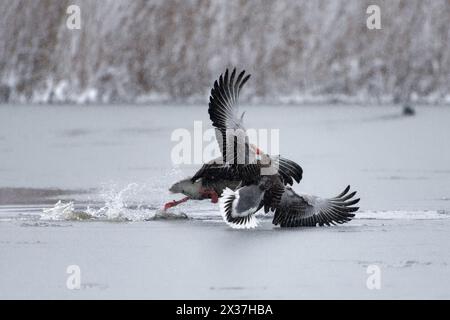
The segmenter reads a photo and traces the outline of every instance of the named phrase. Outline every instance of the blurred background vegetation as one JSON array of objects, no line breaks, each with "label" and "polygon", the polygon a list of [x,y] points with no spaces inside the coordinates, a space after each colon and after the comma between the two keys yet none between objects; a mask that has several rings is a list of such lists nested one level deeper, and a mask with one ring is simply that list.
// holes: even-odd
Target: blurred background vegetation
[{"label": "blurred background vegetation", "polygon": [[[410,103],[450,103],[450,0],[345,0],[280,0],[276,1],[206,0],[0,0],[0,102],[5,103],[92,103],[205,102],[212,82],[227,67],[236,66],[247,70],[254,75],[242,99],[255,102],[307,102]],[[366,26],[366,9],[371,3],[381,7],[382,30],[368,30]],[[66,27],[67,7],[72,4],[79,5],[81,10],[81,30],[70,30]]]}]

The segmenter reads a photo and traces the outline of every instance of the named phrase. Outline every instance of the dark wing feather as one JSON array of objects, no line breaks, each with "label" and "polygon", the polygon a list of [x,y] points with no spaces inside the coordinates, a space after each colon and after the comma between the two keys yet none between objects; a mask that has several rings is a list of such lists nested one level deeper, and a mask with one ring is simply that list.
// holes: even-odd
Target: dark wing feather
[{"label": "dark wing feather", "polygon": [[273,157],[274,165],[279,167],[278,168],[278,172],[282,178],[284,182],[285,185],[290,184],[288,185],[292,185],[294,180],[298,183],[301,181],[303,172],[301,166],[296,163],[295,162],[285,158],[279,157]]},{"label": "dark wing feather", "polygon": [[211,91],[208,112],[213,125],[216,129],[216,135],[223,158],[224,162],[232,163],[233,164],[238,163],[237,158],[243,159],[248,156],[249,152],[247,135],[243,126],[242,119],[238,117],[238,100],[240,91],[251,75],[245,76],[245,71],[241,71],[235,81],[236,69],[233,69],[230,78],[228,68],[224,74],[220,75],[219,79],[215,81]]},{"label": "dark wing feather", "polygon": [[214,85],[211,91],[208,113],[209,113],[213,126],[225,133],[225,129],[234,129],[241,128],[241,122],[238,116],[238,106],[237,104],[240,92],[243,86],[249,80],[250,74],[244,77],[245,71],[242,71],[237,78],[234,82],[236,71],[234,68],[229,79],[228,74],[228,68],[224,75],[220,75],[219,80],[214,82]]},{"label": "dark wing feather", "polygon": [[266,214],[270,211],[268,210],[274,210],[279,207],[283,194],[285,190],[284,186],[282,181],[280,179],[279,183],[276,183],[264,193],[263,202],[264,210]]},{"label": "dark wing feather", "polygon": [[[257,163],[253,163],[245,165],[232,165],[222,164],[221,158],[210,161],[202,166],[191,179],[194,182],[200,178],[213,179],[220,178],[230,180],[254,180],[259,178],[261,172],[260,170],[261,166]],[[284,185],[292,185],[294,180],[298,183],[302,180],[302,168],[296,163],[288,159],[277,156],[275,157],[271,157],[272,164],[276,168],[278,173],[283,181]]]},{"label": "dark wing feather", "polygon": [[287,187],[279,205],[275,212],[273,224],[283,227],[320,226],[334,224],[341,224],[349,221],[354,217],[355,213],[359,208],[354,206],[361,199],[353,199],[356,192],[349,193],[350,187],[349,185],[341,194],[333,198],[327,199],[323,199],[315,197],[303,196],[296,194],[291,188]]},{"label": "dark wing feather", "polygon": [[245,165],[233,165],[223,164],[215,162],[209,162],[211,163],[204,164],[195,174],[191,179],[192,182],[194,182],[201,178],[208,180],[216,180],[220,179],[227,180],[233,180],[246,181],[246,184],[256,180],[260,175],[260,165],[256,163],[252,163]]}]

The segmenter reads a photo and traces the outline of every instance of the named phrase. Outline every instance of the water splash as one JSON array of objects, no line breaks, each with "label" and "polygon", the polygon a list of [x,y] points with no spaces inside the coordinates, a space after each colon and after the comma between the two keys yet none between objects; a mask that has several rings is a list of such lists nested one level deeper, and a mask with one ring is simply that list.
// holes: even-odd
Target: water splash
[{"label": "water splash", "polygon": [[145,200],[149,192],[156,193],[152,188],[150,191],[147,185],[140,185],[136,183],[131,183],[121,189],[114,184],[104,185],[102,190],[99,196],[101,205],[89,205],[85,208],[76,208],[74,202],[67,202],[59,201],[51,208],[43,209],[39,219],[46,220],[89,220],[112,221],[142,221],[162,219],[186,219],[187,215],[182,212],[177,212],[161,213],[159,209],[160,205],[151,205],[145,204]]},{"label": "water splash", "polygon": [[140,186],[135,183],[131,183],[124,188],[117,191],[116,186],[112,186],[108,189],[104,188],[100,195],[100,196],[104,201],[105,205],[98,209],[94,209],[90,207],[87,208],[87,212],[94,217],[110,220],[144,220],[147,218],[151,218],[152,212],[148,212],[148,209],[140,209],[141,205],[137,206],[138,210],[130,210],[127,202],[132,201],[133,196],[134,197],[146,187],[144,186]]},{"label": "water splash", "polygon": [[82,220],[90,217],[85,212],[79,212],[75,211],[74,202],[70,201],[70,202],[65,203],[60,200],[51,208],[47,208],[42,210],[41,219],[44,220]]}]

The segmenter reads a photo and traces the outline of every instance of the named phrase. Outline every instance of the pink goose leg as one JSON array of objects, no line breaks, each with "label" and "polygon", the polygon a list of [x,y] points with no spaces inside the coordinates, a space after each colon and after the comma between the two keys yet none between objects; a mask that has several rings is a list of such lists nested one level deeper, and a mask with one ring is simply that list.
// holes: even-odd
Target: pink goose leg
[{"label": "pink goose leg", "polygon": [[206,198],[210,198],[212,203],[217,203],[219,198],[218,194],[213,190],[209,189],[205,189],[200,193]]},{"label": "pink goose leg", "polygon": [[185,202],[190,199],[189,197],[185,197],[179,200],[174,200],[165,204],[163,210],[165,211],[170,208],[174,207],[184,202]]}]

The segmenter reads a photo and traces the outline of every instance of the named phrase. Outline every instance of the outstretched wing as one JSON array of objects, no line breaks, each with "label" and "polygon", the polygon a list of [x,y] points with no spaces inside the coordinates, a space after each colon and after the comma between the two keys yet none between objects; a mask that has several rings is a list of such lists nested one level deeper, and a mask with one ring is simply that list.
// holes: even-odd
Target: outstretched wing
[{"label": "outstretched wing", "polygon": [[273,224],[283,227],[320,226],[334,224],[341,224],[350,221],[354,216],[353,212],[356,212],[359,208],[354,206],[360,199],[354,199],[356,192],[347,193],[351,190],[349,185],[340,195],[329,199],[324,199],[312,196],[300,195],[296,194],[291,188],[287,187],[286,188],[279,205],[275,212],[273,220]]},{"label": "outstretched wing", "polygon": [[239,116],[238,100],[240,91],[251,75],[245,75],[245,71],[240,72],[236,78],[236,69],[233,69],[230,76],[227,68],[224,74],[220,75],[219,79],[215,81],[211,92],[208,112],[213,125],[216,129],[216,137],[225,163],[234,164],[245,164],[253,162],[255,157],[254,153],[249,149],[248,138],[243,125],[243,114]]},{"label": "outstretched wing", "polygon": [[211,91],[209,107],[208,112],[214,127],[215,127],[223,133],[228,129],[245,129],[242,125],[242,114],[239,118],[238,113],[239,109],[238,104],[239,93],[244,85],[250,77],[250,75],[245,75],[245,70],[239,73],[236,79],[236,68],[234,68],[229,78],[229,70],[227,69],[224,75],[220,75],[219,79],[214,82],[214,85]]}]

